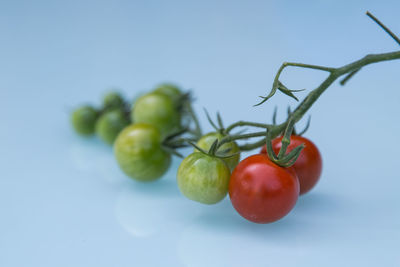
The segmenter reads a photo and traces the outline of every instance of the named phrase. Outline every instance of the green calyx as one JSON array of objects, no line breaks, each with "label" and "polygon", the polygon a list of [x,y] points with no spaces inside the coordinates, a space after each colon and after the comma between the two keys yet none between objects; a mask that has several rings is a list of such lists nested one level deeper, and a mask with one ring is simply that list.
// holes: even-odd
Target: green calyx
[{"label": "green calyx", "polygon": [[221,135],[225,135],[227,134],[227,130],[226,132],[222,119],[222,118],[219,112],[217,112],[217,121],[218,125],[214,123],[214,122],[211,118],[207,110],[205,108],[204,111],[206,115],[207,119],[210,124],[215,130],[217,132],[221,134]]},{"label": "green calyx", "polygon": [[232,141],[218,146],[218,144],[226,135],[219,132],[210,132],[199,139],[196,145],[195,150],[203,153],[209,154],[208,155],[220,158],[227,164],[231,171],[236,167],[240,160],[240,149],[236,142]]},{"label": "green calyx", "polygon": [[227,165],[231,171],[234,169],[240,160],[240,149],[238,145],[233,140],[229,142],[225,142],[222,144],[219,142],[229,135],[225,131],[223,124],[222,119],[218,112],[217,115],[218,126],[213,122],[206,110],[205,111],[207,118],[212,126],[216,130],[215,132],[211,132],[199,138],[196,144],[191,141],[187,142],[194,147],[194,152],[200,152],[206,155],[222,159]]},{"label": "green calyx", "polygon": [[290,153],[286,154],[287,148],[289,146],[290,142],[290,134],[288,138],[285,134],[282,140],[282,146],[278,154],[279,155],[276,155],[272,147],[272,138],[267,133],[266,144],[266,148],[268,156],[272,162],[282,167],[289,167],[291,166],[295,163],[299,156],[303,148],[305,147],[304,144],[300,145],[292,150]]}]

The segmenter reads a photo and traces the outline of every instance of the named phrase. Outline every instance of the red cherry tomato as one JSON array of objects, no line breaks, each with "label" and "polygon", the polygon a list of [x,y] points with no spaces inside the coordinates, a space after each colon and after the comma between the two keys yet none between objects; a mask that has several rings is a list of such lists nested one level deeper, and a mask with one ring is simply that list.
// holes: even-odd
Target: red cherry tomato
[{"label": "red cherry tomato", "polygon": [[[288,146],[287,153],[296,147],[302,144],[305,144],[305,147],[302,151],[299,157],[295,163],[291,168],[295,171],[298,177],[300,185],[300,195],[304,194],[311,190],[315,186],[319,179],[322,171],[322,160],[321,155],[318,149],[313,142],[306,138],[301,136],[292,135],[290,145]],[[281,147],[282,136],[272,140],[272,147],[276,154],[278,153]],[[264,146],[260,152],[266,154],[266,147]]]},{"label": "red cherry tomato", "polygon": [[248,220],[257,223],[269,223],[280,219],[286,215],[294,207],[299,195],[299,183],[296,175],[293,170],[281,167],[270,161],[267,155],[263,154],[256,154],[245,159],[239,163],[232,173],[229,185],[229,195],[233,206],[238,212],[242,216]]}]

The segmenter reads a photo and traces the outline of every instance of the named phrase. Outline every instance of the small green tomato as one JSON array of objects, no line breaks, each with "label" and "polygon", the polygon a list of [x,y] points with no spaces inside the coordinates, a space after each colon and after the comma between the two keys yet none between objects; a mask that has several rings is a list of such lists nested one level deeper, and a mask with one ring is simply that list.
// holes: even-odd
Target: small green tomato
[{"label": "small green tomato", "polygon": [[109,110],[119,108],[123,108],[124,104],[124,100],[120,93],[113,91],[111,91],[104,95],[103,100],[103,108]]},{"label": "small green tomato", "polygon": [[153,92],[142,96],[137,99],[133,106],[131,113],[131,120],[137,123],[144,123],[153,125],[159,129],[163,136],[167,136],[167,135],[172,133],[179,128],[180,124],[180,115],[178,111],[175,107],[171,99],[163,94]]},{"label": "small green tomato", "polygon": [[140,181],[151,181],[160,178],[169,168],[171,161],[171,155],[161,148],[162,138],[158,129],[152,125],[141,123],[136,123],[128,126],[119,134],[114,144],[114,154],[119,165],[125,174],[134,179]]},{"label": "small green tomato", "polygon": [[178,187],[183,195],[192,200],[205,204],[215,204],[222,200],[227,195],[230,176],[230,171],[227,165],[221,159],[204,154],[200,152],[194,152],[184,159],[181,163],[178,169],[177,176]]},{"label": "small green tomato", "polygon": [[123,111],[119,109],[108,111],[101,115],[98,120],[96,124],[96,134],[106,143],[112,145],[118,135],[122,130],[124,128],[129,124],[129,120],[126,116]]},{"label": "small green tomato", "polygon": [[83,136],[89,136],[95,133],[95,125],[98,115],[98,111],[94,108],[91,106],[86,105],[78,108],[74,110],[71,116],[71,122],[73,127],[77,133]]},{"label": "small green tomato", "polygon": [[[224,136],[224,135],[218,132],[211,132],[203,136],[198,140],[197,145],[199,147],[206,151],[208,151],[216,139],[221,140]],[[236,142],[232,141],[234,142],[229,142],[222,145],[219,149],[219,151],[223,151],[229,149],[231,149],[229,151],[224,154],[229,155],[234,154],[240,152],[240,149]],[[237,154],[233,156],[228,158],[223,158],[222,160],[227,164],[231,171],[236,167],[240,160],[240,154]],[[195,151],[197,151],[196,148]]]},{"label": "small green tomato", "polygon": [[153,92],[156,92],[167,96],[171,98],[175,105],[176,105],[180,104],[178,103],[182,94],[181,90],[176,85],[168,83],[163,83],[165,84],[161,84],[155,88]]}]

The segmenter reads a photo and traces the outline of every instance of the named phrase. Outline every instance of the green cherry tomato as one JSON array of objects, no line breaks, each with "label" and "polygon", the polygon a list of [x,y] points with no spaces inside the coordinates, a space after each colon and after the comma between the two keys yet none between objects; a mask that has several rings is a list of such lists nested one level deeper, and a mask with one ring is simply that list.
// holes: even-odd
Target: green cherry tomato
[{"label": "green cherry tomato", "polygon": [[133,106],[131,114],[131,120],[136,123],[144,123],[153,125],[159,129],[163,136],[167,136],[167,135],[172,133],[179,128],[180,124],[180,115],[178,111],[175,107],[171,99],[163,94],[153,92],[142,96],[137,99]]},{"label": "green cherry tomato", "polygon": [[95,133],[95,125],[98,115],[98,111],[94,108],[91,106],[85,105],[74,110],[71,116],[71,122],[73,127],[77,133],[83,136],[89,136]]},{"label": "green cherry tomato", "polygon": [[171,155],[162,149],[161,145],[162,141],[161,135],[158,129],[152,125],[141,123],[136,123],[128,126],[119,134],[114,144],[114,154],[119,165],[123,172],[134,180],[143,181],[151,181],[160,178],[169,168],[171,161]]},{"label": "green cherry tomato", "polygon": [[181,163],[178,169],[177,176],[178,187],[183,195],[192,200],[205,204],[214,204],[219,202],[227,195],[230,176],[230,171],[228,167],[221,159],[204,154],[200,152],[194,152],[184,159]]},{"label": "green cherry tomato", "polygon": [[106,109],[111,110],[109,109],[121,108],[124,106],[124,102],[123,98],[120,93],[113,91],[111,91],[104,95],[103,100],[103,108]]},{"label": "green cherry tomato", "polygon": [[96,134],[106,143],[112,145],[118,135],[122,130],[124,128],[129,124],[129,120],[126,116],[123,111],[119,109],[114,109],[116,110],[107,111],[99,117],[96,123]]},{"label": "green cherry tomato", "polygon": [[[203,149],[203,150],[208,151],[216,139],[221,140],[224,136],[223,134],[216,132],[211,132],[201,137],[197,143],[197,146]],[[231,149],[229,151],[224,154],[227,155],[234,154],[240,152],[240,149],[236,142],[230,142],[222,145],[219,149],[219,151],[223,151],[229,149]],[[236,167],[240,160],[240,154],[238,154],[228,158],[223,158],[222,160],[227,164],[231,171]],[[196,148],[195,151],[197,151]]]},{"label": "green cherry tomato", "polygon": [[167,96],[171,98],[174,103],[174,104],[178,105],[179,100],[182,95],[182,93],[180,89],[176,85],[167,83],[163,83],[165,84],[161,84],[155,88],[154,92],[156,92]]}]

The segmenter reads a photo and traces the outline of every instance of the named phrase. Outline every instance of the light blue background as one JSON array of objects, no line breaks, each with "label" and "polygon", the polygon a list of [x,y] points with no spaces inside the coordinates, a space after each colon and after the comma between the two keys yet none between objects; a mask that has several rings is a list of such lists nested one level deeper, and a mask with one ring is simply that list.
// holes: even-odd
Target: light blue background
[{"label": "light blue background", "polygon": [[[227,124],[240,119],[268,122],[275,104],[280,107],[280,119],[284,119],[287,104],[294,106],[296,102],[280,94],[263,106],[254,108],[258,95],[266,95],[281,61],[293,61],[339,67],[370,53],[389,52],[400,48],[363,14],[369,9],[396,32],[400,33],[399,11],[400,5],[398,1],[139,1],[1,1],[0,5],[0,108],[1,120],[0,143],[0,267],[23,266],[283,266],[400,266],[399,161],[399,110],[400,92],[399,61],[376,64],[365,68],[343,88],[337,84],[331,87],[311,109],[312,125],[307,135],[319,146],[325,162],[321,183],[309,194],[300,198],[294,210],[281,221],[266,225],[258,225],[245,221],[233,209],[228,198],[215,206],[205,206],[189,201],[180,195],[175,183],[178,159],[164,178],[152,184],[138,184],[126,178],[117,168],[111,149],[96,139],[79,139],[70,128],[67,111],[82,102],[99,103],[101,94],[111,87],[120,87],[129,98],[164,81],[173,81],[188,89],[193,89],[197,100],[195,106],[206,129],[210,129],[202,112],[203,106],[213,113],[220,110]],[[282,77],[288,87],[313,89],[326,75],[310,70],[288,69]]]}]

